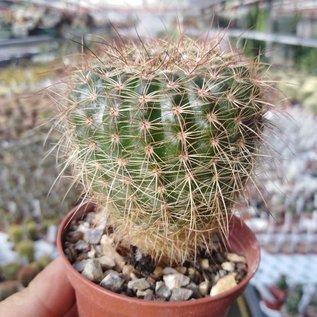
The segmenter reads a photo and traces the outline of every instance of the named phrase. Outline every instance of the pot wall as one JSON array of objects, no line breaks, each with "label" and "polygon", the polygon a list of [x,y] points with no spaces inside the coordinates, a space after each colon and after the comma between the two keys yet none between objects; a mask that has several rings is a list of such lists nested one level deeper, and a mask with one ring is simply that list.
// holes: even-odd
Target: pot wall
[{"label": "pot wall", "polygon": [[231,305],[243,291],[250,280],[256,271],[260,260],[260,253],[259,246],[253,233],[239,218],[233,217],[230,224],[231,228],[229,239],[229,246],[231,251],[245,256],[248,264],[248,272],[244,280],[235,287],[230,290],[216,296],[199,299],[183,302],[151,302],[133,298],[115,293],[107,290],[91,282],[85,278],[73,268],[64,254],[62,246],[65,234],[70,223],[74,217],[78,219],[88,212],[93,210],[93,205],[86,205],[77,210],[72,210],[65,218],[60,226],[58,234],[58,250],[60,255],[64,261],[66,274],[75,291],[76,295],[79,317],[175,317],[225,317]]}]

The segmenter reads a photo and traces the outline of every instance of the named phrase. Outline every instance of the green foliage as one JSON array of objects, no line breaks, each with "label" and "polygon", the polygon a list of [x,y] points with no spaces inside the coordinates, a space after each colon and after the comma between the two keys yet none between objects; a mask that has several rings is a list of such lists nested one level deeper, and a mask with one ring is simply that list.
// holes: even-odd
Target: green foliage
[{"label": "green foliage", "polygon": [[305,47],[299,46],[295,46],[294,49],[294,64],[297,69],[307,72],[308,74],[317,75],[317,49],[315,48]]},{"label": "green foliage", "polygon": [[299,313],[298,308],[299,303],[303,294],[302,287],[303,286],[299,285],[289,291],[286,301],[285,306],[286,312],[290,314],[297,314]]},{"label": "green foliage", "polygon": [[14,224],[9,226],[8,231],[7,230],[9,240],[15,244],[16,244],[22,240],[23,238],[23,230],[21,226],[19,225]]},{"label": "green foliage", "polygon": [[34,258],[34,245],[32,240],[23,240],[17,244],[16,247],[16,252],[22,257],[23,257],[27,258],[29,262],[32,262]]},{"label": "green foliage", "polygon": [[299,15],[293,15],[285,16],[287,15],[282,15],[275,19],[273,25],[273,30],[271,30],[275,33],[288,34],[296,34],[297,25],[301,18],[301,16]]},{"label": "green foliage", "polygon": [[276,284],[277,287],[282,290],[285,291],[288,289],[288,285],[286,280],[286,276],[285,275],[281,275]]},{"label": "green foliage", "polygon": [[72,75],[69,85],[69,92],[61,108],[60,117],[64,134],[59,145],[67,157],[67,165],[73,165],[75,179],[81,181],[90,199],[104,207],[118,234],[156,257],[164,256],[179,262],[194,254],[200,246],[210,247],[211,236],[216,232],[228,235],[228,222],[234,202],[243,191],[251,175],[266,124],[265,113],[271,108],[266,99],[267,83],[262,82],[259,76],[259,65],[243,58],[235,52],[224,52],[219,49],[217,43],[196,41],[186,38],[182,38],[175,42],[160,40],[141,45],[129,44],[120,47],[110,46],[103,55],[87,63],[87,67],[78,70]]},{"label": "green foliage", "polygon": [[266,8],[262,8],[257,4],[256,4],[251,7],[246,15],[240,22],[243,29],[247,29],[259,31],[265,31],[267,24],[266,26],[268,16],[268,12]]},{"label": "green foliage", "polygon": [[[265,31],[267,28],[268,12],[266,8],[261,8],[258,4],[254,4],[250,9],[246,15],[241,21],[241,27],[244,29],[258,31]],[[241,42],[244,49],[244,53],[248,56],[255,57],[259,56],[265,62],[264,53],[266,46],[265,41],[256,40],[252,39],[239,39]]]}]

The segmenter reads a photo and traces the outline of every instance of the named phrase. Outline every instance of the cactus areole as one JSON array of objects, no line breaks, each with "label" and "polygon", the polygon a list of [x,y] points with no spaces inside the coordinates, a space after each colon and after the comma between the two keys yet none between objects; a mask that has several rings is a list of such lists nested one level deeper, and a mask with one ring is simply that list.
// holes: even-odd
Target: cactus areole
[{"label": "cactus areole", "polygon": [[104,210],[119,239],[125,239],[157,259],[166,258],[173,262],[180,263],[197,252],[199,248],[210,248],[212,237],[217,231],[225,237],[228,232],[228,222],[234,204],[249,180],[262,143],[262,134],[266,124],[265,114],[271,108],[266,99],[266,83],[259,78],[259,66],[241,57],[236,51],[222,51],[217,43],[184,38],[175,42],[160,40],[137,44],[131,43],[119,46],[108,46],[103,55],[87,60],[83,67],[74,71],[68,84],[69,90],[61,107],[60,120],[63,133],[60,144],[67,157],[67,166],[72,165],[75,178],[83,184],[86,196]]}]

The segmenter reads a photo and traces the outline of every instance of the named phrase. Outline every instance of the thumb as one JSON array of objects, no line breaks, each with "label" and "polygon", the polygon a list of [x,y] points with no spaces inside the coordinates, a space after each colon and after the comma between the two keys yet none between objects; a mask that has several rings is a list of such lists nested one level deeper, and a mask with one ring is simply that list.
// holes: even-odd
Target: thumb
[{"label": "thumb", "polygon": [[36,277],[27,288],[20,292],[13,295],[4,301],[0,303],[0,316],[13,317],[19,316],[30,317],[61,317],[71,310],[75,302],[75,297],[74,292],[63,271],[63,265],[61,259],[58,258],[51,263],[40,273]]}]

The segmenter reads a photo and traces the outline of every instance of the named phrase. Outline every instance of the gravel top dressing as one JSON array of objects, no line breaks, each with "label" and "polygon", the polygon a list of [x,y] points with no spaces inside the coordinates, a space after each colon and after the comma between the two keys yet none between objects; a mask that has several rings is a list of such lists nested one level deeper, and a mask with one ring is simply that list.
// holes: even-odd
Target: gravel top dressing
[{"label": "gravel top dressing", "polygon": [[95,225],[95,213],[89,213],[83,220],[73,221],[66,235],[64,247],[65,254],[75,269],[88,279],[111,291],[129,296],[152,301],[183,301],[216,295],[236,286],[247,274],[247,265],[244,257],[234,253],[228,253],[219,241],[216,247],[208,254],[203,249],[194,261],[187,261],[181,266],[174,267],[155,264],[152,258],[135,246],[125,246],[113,240],[111,230],[105,222]]}]

